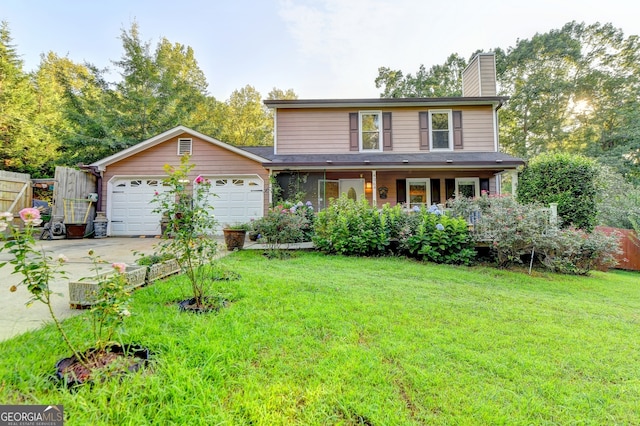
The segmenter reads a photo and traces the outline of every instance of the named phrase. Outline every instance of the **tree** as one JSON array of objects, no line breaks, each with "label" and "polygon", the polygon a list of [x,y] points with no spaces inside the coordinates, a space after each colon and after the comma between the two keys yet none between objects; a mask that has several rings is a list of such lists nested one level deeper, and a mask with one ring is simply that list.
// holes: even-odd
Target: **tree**
[{"label": "tree", "polygon": [[272,144],[272,136],[273,126],[268,111],[263,105],[260,93],[252,86],[248,85],[243,88],[232,93],[229,99],[222,108],[224,112],[224,119],[220,138],[225,142],[237,145],[254,146],[267,146]]},{"label": "tree", "polygon": [[120,70],[122,81],[116,85],[118,96],[115,108],[117,112],[116,123],[124,139],[129,144],[137,143],[172,127],[182,124],[195,127],[202,122],[202,109],[207,107],[207,83],[204,74],[199,68],[192,48],[178,43],[173,44],[163,38],[152,55],[150,42],[142,42],[137,24],[133,23],[129,31],[123,30],[120,37],[123,43],[124,53],[122,59],[113,62]]},{"label": "tree", "polygon": [[403,75],[402,71],[396,70],[392,70],[386,67],[380,67],[378,70],[378,76],[375,81],[376,88],[384,87],[380,97],[387,98],[412,97],[436,97],[461,96],[462,92],[462,71],[467,67],[467,61],[456,53],[449,56],[443,65],[433,65],[428,72],[422,64],[414,77],[412,74]]},{"label": "tree", "polygon": [[285,90],[287,91],[274,87],[267,96],[267,100],[297,100],[298,96],[292,88]]},{"label": "tree", "polygon": [[628,126],[622,129],[617,125],[630,124],[640,113],[633,111],[638,101],[638,41],[636,35],[625,40],[621,31],[608,24],[587,25],[571,22],[559,29],[543,34],[537,34],[529,40],[519,40],[515,46],[497,55],[498,80],[503,95],[511,97],[501,116],[502,145],[511,153],[526,157],[552,150],[582,153],[597,153],[596,146],[602,146],[604,150],[611,149],[616,145],[621,133],[626,135]]},{"label": "tree", "polygon": [[22,70],[22,62],[19,58],[15,48],[12,44],[9,28],[5,21],[0,26],[0,156],[2,160],[0,167],[5,170],[29,173],[36,177],[41,177],[46,175],[56,155],[57,142],[49,137],[42,120],[38,118],[39,109],[38,98],[30,79]]}]

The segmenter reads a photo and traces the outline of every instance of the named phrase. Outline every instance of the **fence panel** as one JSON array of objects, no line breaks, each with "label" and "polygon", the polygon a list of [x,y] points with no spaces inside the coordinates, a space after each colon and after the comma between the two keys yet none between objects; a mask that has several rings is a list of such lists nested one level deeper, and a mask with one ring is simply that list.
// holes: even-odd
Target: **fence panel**
[{"label": "fence panel", "polygon": [[629,270],[640,271],[640,242],[636,233],[632,230],[600,226],[595,228],[609,235],[614,232],[617,232],[621,235],[620,240],[620,246],[622,250],[622,254],[616,257],[618,264],[614,268]]},{"label": "fence panel", "polygon": [[10,211],[15,215],[23,208],[32,206],[32,199],[33,193],[29,174],[18,173],[0,170],[0,211]]}]

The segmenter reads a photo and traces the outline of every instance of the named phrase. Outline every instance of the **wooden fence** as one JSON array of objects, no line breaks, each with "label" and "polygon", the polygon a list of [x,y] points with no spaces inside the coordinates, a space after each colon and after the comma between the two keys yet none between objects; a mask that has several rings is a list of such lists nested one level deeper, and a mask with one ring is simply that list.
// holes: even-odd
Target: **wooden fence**
[{"label": "wooden fence", "polygon": [[56,167],[52,211],[52,217],[67,224],[74,223],[87,223],[85,235],[90,234],[93,230],[93,220],[95,216],[95,204],[89,201],[90,194],[94,194],[97,190],[96,179],[94,175],[75,169],[64,167]]},{"label": "wooden fence", "polygon": [[16,215],[23,208],[32,206],[32,188],[29,174],[18,173],[0,170],[0,211],[4,212],[8,211]]},{"label": "wooden fence", "polygon": [[618,265],[614,268],[629,270],[640,271],[640,241],[636,233],[632,230],[600,226],[595,228],[609,235],[614,232],[617,232],[621,235],[620,240],[620,246],[623,253],[616,257],[618,261]]}]

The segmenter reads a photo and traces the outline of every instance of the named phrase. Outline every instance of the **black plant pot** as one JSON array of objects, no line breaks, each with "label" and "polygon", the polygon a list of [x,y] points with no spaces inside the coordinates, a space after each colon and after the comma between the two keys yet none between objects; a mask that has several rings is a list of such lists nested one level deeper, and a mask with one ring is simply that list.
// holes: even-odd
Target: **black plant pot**
[{"label": "black plant pot", "polygon": [[[131,358],[131,362],[123,364],[123,370],[116,370],[116,374],[124,374],[128,372],[135,372],[147,364],[150,357],[149,349],[135,344],[127,344],[122,346],[118,344],[115,344],[106,346],[105,351],[101,351],[96,348],[87,349],[83,354],[86,358],[92,360],[96,360],[96,371],[103,367],[108,367],[109,364],[101,364],[100,360],[119,358]],[[58,380],[65,383],[69,388],[89,383],[93,381],[91,374],[93,370],[86,370],[74,354],[73,356],[61,359],[56,364],[56,376]],[[76,368],[80,370],[81,374],[69,373],[69,370],[76,371]]]},{"label": "black plant pot", "polygon": [[228,302],[225,300],[217,300],[213,301],[209,298],[205,296],[203,305],[199,306],[196,303],[196,298],[192,298],[188,299],[178,302],[179,307],[181,311],[202,314],[202,313],[215,312],[219,311],[221,308],[227,306]]}]

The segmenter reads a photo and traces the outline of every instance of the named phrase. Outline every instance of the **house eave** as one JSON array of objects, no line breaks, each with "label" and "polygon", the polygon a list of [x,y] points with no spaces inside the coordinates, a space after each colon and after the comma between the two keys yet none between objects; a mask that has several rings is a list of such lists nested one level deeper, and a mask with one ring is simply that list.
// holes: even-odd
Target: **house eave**
[{"label": "house eave", "polygon": [[308,171],[312,170],[335,171],[358,170],[426,170],[432,171],[447,170],[494,170],[498,171],[509,170],[516,170],[523,163],[495,162],[486,162],[470,164],[438,163],[440,164],[431,163],[427,164],[414,163],[408,164],[386,163],[370,163],[366,164],[360,163],[345,163],[337,164],[317,162],[318,163],[291,163],[281,164],[273,163],[263,163],[263,167],[273,171],[298,170],[304,170]]},{"label": "house eave", "polygon": [[368,108],[403,107],[435,107],[458,106],[491,105],[498,110],[509,98],[502,96],[486,96],[484,97],[448,97],[426,98],[379,98],[357,99],[320,99],[298,100],[265,100],[264,103],[267,107],[275,109],[296,109],[319,108]]}]

